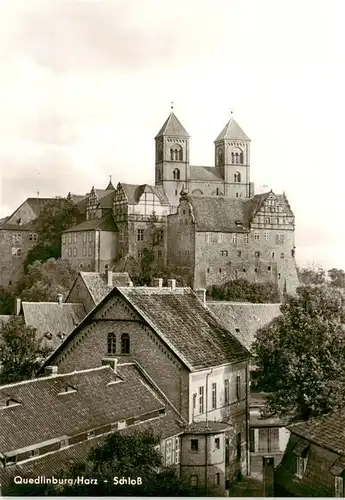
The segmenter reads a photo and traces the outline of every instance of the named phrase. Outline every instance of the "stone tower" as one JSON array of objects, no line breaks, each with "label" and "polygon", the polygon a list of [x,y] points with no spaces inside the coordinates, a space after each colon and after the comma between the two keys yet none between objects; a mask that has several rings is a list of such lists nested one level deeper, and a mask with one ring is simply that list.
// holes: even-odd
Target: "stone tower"
[{"label": "stone tower", "polygon": [[222,174],[224,179],[224,188],[226,197],[235,198],[249,198],[253,196],[253,186],[250,182],[250,140],[237,123],[232,116],[231,118],[215,141],[215,165],[220,168]]},{"label": "stone tower", "polygon": [[183,188],[187,186],[189,179],[189,136],[185,129],[172,111],[155,138],[156,145],[155,160],[155,185],[162,186],[169,200],[170,204],[174,207],[178,207],[180,193]]}]

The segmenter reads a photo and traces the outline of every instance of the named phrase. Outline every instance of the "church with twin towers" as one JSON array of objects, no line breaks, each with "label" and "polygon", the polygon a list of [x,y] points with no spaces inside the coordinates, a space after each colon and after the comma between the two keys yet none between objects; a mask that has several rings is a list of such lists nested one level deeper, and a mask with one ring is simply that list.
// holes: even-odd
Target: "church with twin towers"
[{"label": "church with twin towers", "polygon": [[[190,285],[197,288],[223,284],[236,279],[243,279],[258,283],[269,282],[275,283],[281,292],[294,293],[299,284],[295,260],[295,218],[285,194],[271,191],[255,195],[255,188],[250,176],[250,139],[232,116],[214,142],[214,166],[193,165],[190,160],[190,135],[172,110],[155,138],[155,184],[134,185],[119,181],[115,188],[111,181],[104,190],[94,188],[84,197],[85,221],[66,231],[62,238],[62,256],[69,259],[72,265],[80,270],[104,272],[105,268],[131,272],[131,264],[140,262],[148,247],[153,251],[155,260],[174,274],[183,276]],[[153,242],[149,224],[154,213],[156,240]]]}]

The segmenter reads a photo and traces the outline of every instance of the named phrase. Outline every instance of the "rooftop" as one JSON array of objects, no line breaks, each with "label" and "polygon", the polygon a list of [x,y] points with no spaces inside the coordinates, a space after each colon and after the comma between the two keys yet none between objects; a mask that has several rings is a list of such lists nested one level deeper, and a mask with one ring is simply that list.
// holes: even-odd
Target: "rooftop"
[{"label": "rooftop", "polygon": [[107,275],[105,274],[93,272],[80,272],[79,274],[83,280],[95,304],[95,305],[101,302],[109,293],[114,287],[123,286],[130,286],[132,282],[127,272],[112,272],[112,285],[110,288],[107,283]]},{"label": "rooftop", "polygon": [[261,304],[221,301],[207,301],[207,306],[217,317],[222,326],[232,332],[236,337],[246,348],[250,350],[255,338],[257,330],[269,324],[275,318],[281,315],[280,308],[281,304],[277,303]]},{"label": "rooftop", "polygon": [[230,139],[244,141],[250,141],[249,137],[247,136],[232,116],[231,118],[227,123],[222,131],[217,138],[215,142],[225,139]]},{"label": "rooftop", "polygon": [[177,118],[173,112],[171,112],[169,116],[165,122],[164,123],[157,135],[156,138],[163,136],[183,137],[187,137],[188,138],[189,136],[187,132],[181,123]]},{"label": "rooftop", "polygon": [[117,231],[117,227],[114,221],[112,213],[109,213],[101,218],[87,220],[76,226],[74,226],[64,231],[66,233],[84,231],[98,230],[103,231]]}]

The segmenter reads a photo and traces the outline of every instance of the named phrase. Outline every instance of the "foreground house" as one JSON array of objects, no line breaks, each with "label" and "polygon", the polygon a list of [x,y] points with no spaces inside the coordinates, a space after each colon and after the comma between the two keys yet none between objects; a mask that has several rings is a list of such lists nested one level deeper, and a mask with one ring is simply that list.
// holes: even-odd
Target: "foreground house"
[{"label": "foreground house", "polygon": [[345,442],[344,438],[345,420],[345,410],[343,409],[334,414],[289,426],[291,434],[283,459],[275,472],[275,494],[282,496],[313,497],[344,497],[345,493],[344,483],[345,479]]},{"label": "foreground house", "polygon": [[167,397],[175,409],[188,424],[217,422],[230,425],[232,429],[225,446],[229,449],[229,477],[230,482],[239,472],[249,474],[248,449],[249,424],[248,419],[249,353],[231,333],[223,328],[201,300],[190,288],[177,288],[174,280],[170,280],[170,287],[162,287],[162,280],[158,280],[158,287],[118,287],[113,289],[85,318],[46,361],[46,365],[57,365],[61,373],[98,367],[105,356],[118,358],[120,362],[137,362],[151,379]]}]

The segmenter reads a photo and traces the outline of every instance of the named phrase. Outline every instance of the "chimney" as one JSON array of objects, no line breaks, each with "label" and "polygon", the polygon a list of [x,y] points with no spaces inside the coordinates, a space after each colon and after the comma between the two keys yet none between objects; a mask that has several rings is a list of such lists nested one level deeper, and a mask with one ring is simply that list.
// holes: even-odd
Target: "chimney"
[{"label": "chimney", "polygon": [[21,309],[21,300],[20,298],[16,298],[15,301],[15,315],[18,316],[20,315]]},{"label": "chimney", "polygon": [[263,496],[266,497],[274,497],[274,457],[270,456],[263,456],[263,476],[264,488],[264,492]]},{"label": "chimney", "polygon": [[61,294],[57,294],[57,301],[59,305],[62,305],[63,299],[63,295]]},{"label": "chimney", "polygon": [[44,368],[44,372],[46,376],[53,376],[58,374],[58,367],[54,365],[55,366],[50,365],[52,366],[47,366]]},{"label": "chimney", "polygon": [[113,275],[112,271],[108,269],[106,269],[106,274],[107,286],[113,288]]},{"label": "chimney", "polygon": [[116,374],[117,373],[117,369],[118,359],[116,358],[106,358],[102,359],[102,366],[110,366],[113,370]]},{"label": "chimney", "polygon": [[172,289],[173,291],[176,287],[176,279],[168,279],[168,287]]},{"label": "chimney", "polygon": [[163,284],[163,279],[161,278],[154,278],[152,281],[152,285],[153,287],[162,288]]},{"label": "chimney", "polygon": [[205,308],[206,306],[206,289],[202,288],[200,288],[195,290],[195,293],[199,299],[202,303]]}]

